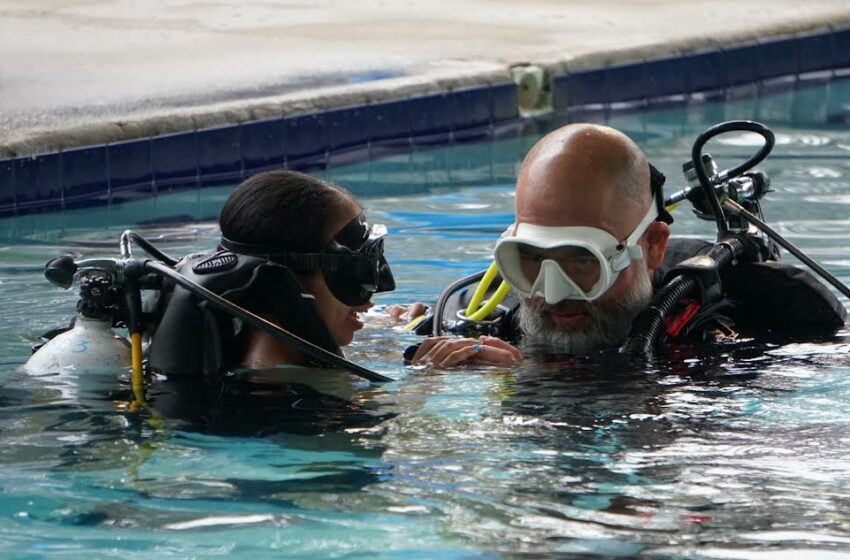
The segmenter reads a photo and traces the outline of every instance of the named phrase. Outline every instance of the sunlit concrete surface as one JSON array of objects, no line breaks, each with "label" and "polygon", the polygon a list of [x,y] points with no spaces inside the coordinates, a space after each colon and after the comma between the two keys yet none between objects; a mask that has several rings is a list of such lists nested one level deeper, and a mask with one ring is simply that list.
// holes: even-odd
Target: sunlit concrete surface
[{"label": "sunlit concrete surface", "polygon": [[[302,105],[329,92],[407,89],[407,94],[432,82],[479,75],[478,81],[509,74],[508,67],[520,63],[564,64],[601,53],[611,58],[628,57],[631,50],[650,57],[654,48],[687,50],[721,43],[850,23],[850,3],[846,0],[719,0],[696,2],[667,0],[332,0],[244,2],[203,0],[0,0],[0,157],[36,151],[45,146],[80,145],[203,125],[245,120],[276,110],[270,100],[285,99],[296,91]],[[52,135],[66,135],[65,144],[39,142]],[[153,120],[161,124],[147,131],[145,122]]]}]

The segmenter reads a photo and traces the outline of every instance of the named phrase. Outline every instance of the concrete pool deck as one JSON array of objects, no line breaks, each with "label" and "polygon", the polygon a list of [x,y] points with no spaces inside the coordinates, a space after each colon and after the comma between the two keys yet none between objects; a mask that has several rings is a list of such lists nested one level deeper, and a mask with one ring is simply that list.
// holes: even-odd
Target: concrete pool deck
[{"label": "concrete pool deck", "polygon": [[0,159],[249,121],[298,112],[368,103],[472,85],[511,81],[511,67],[530,63],[558,73],[615,62],[641,59],[850,24],[850,4],[845,0],[767,0],[692,2],[669,0],[601,0],[593,3],[562,0],[473,0],[461,1],[318,0],[308,3],[291,0],[246,4],[205,0],[47,0],[36,3],[25,0],[0,0],[0,154]]}]

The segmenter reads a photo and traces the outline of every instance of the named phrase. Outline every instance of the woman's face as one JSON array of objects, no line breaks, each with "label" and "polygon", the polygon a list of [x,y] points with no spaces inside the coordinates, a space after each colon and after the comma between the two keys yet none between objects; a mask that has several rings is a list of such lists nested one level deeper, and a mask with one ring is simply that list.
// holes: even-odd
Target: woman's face
[{"label": "woman's face", "polygon": [[318,273],[307,276],[302,281],[304,286],[315,298],[315,305],[319,315],[338,344],[344,347],[352,342],[355,332],[363,328],[364,324],[358,319],[358,314],[365,312],[374,305],[371,301],[357,307],[351,307],[339,301],[330,291],[322,274]]},{"label": "woman's face", "polygon": [[[331,292],[321,273],[314,273],[301,278],[304,286],[315,298],[315,304],[318,313],[339,345],[344,347],[353,341],[355,331],[362,329],[364,325],[358,318],[358,314],[365,312],[374,305],[371,301],[356,307],[349,306],[339,301]],[[347,224],[362,211],[353,202],[339,217],[332,227],[331,239]]]}]

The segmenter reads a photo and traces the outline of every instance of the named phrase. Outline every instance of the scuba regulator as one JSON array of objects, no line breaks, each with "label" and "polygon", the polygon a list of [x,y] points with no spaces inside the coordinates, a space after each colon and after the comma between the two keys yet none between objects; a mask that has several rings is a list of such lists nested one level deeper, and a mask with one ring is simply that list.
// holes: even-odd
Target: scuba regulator
[{"label": "scuba regulator", "polygon": [[[692,204],[695,215],[704,220],[714,221],[717,227],[717,240],[707,253],[686,259],[674,267],[668,274],[663,286],[655,295],[651,303],[634,321],[628,339],[620,349],[623,353],[640,357],[648,357],[661,346],[666,335],[666,320],[679,302],[686,298],[696,298],[700,305],[707,305],[723,296],[721,272],[743,264],[776,261],[779,257],[778,245],[789,251],[849,299],[850,289],[766,224],[763,219],[761,200],[771,190],[769,177],[762,171],[750,171],[766,158],[776,144],[774,134],[764,125],[751,121],[730,121],[713,126],[698,136],[692,148],[690,161],[682,166],[689,186],[666,200],[664,205],[670,208],[686,200]],[[720,172],[711,155],[703,153],[703,148],[712,138],[731,132],[750,132],[762,136],[764,143],[757,153],[735,167]],[[835,314],[842,322],[846,314],[842,307]]]}]

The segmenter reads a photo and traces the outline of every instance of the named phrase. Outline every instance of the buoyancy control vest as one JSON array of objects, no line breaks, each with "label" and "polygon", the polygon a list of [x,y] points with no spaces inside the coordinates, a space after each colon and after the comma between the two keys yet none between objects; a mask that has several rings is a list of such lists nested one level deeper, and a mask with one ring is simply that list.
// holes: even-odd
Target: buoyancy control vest
[{"label": "buoyancy control vest", "polygon": [[[185,257],[174,267],[180,274],[228,300],[254,313],[268,318],[290,332],[328,351],[342,356],[340,348],[317,313],[313,296],[304,288],[289,268],[262,257],[250,256],[227,251],[219,251],[214,253],[196,254]],[[155,327],[148,333],[150,341],[147,353],[149,368],[153,371],[176,375],[213,375],[237,365],[243,350],[240,338],[242,327],[239,321],[210,307],[190,292],[167,281],[158,295],[146,304],[146,311],[159,318]]]}]

